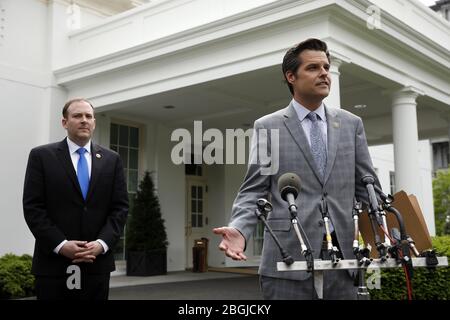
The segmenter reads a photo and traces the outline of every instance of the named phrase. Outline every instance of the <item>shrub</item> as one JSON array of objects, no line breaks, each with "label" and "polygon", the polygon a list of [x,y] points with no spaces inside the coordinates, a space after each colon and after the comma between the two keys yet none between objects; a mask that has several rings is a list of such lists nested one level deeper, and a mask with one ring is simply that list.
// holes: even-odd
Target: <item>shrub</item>
[{"label": "shrub", "polygon": [[136,194],[134,200],[134,205],[131,212],[126,230],[126,248],[128,252],[135,251],[140,251],[157,250],[161,249],[165,251],[168,245],[167,235],[160,207],[159,200],[156,194],[153,182],[149,172],[147,171],[139,185],[139,189]]},{"label": "shrub", "polygon": [[[419,268],[415,268],[413,271],[412,285],[413,299],[418,300],[446,300],[450,299],[450,267],[440,267],[435,269]],[[406,283],[404,273],[402,268],[396,269],[385,269],[381,270],[381,289],[376,289],[370,290],[371,299],[376,300],[402,300],[407,299],[407,294]],[[445,256],[450,257],[450,236],[433,237],[433,247],[436,251],[438,256]]]},{"label": "shrub", "polygon": [[436,177],[433,180],[433,193],[434,203],[435,215],[436,235],[444,235],[450,233],[450,227],[449,223],[446,223],[446,219],[450,214],[450,169],[437,171]]},{"label": "shrub", "polygon": [[34,277],[31,273],[32,256],[26,254],[19,256],[12,254],[7,254],[0,258],[0,299],[20,298],[34,295]]}]

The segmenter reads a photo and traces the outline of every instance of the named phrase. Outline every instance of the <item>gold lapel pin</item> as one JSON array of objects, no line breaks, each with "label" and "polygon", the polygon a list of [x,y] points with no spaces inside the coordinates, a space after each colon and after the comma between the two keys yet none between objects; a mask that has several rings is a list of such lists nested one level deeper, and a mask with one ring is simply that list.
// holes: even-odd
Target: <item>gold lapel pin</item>
[{"label": "gold lapel pin", "polygon": [[96,156],[99,160],[101,158],[101,154],[97,153],[96,152]]},{"label": "gold lapel pin", "polygon": [[335,128],[339,128],[340,126],[339,122],[333,122],[333,127]]}]

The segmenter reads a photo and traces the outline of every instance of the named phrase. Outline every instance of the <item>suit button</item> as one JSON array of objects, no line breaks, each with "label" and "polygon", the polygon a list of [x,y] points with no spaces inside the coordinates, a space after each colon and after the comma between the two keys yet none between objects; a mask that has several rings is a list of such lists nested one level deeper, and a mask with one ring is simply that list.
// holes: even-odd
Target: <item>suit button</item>
[{"label": "suit button", "polygon": [[329,194],[325,191],[323,193],[324,198],[325,197]]},{"label": "suit button", "polygon": [[319,220],[318,222],[318,226],[321,227],[325,224],[324,223],[323,220]]}]

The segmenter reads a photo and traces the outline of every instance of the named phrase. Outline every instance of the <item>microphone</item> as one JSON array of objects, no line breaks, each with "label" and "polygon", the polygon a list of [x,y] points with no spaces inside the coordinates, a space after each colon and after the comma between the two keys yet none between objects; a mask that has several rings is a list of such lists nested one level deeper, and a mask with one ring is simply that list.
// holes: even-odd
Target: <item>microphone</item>
[{"label": "microphone", "polygon": [[278,182],[278,188],[282,199],[288,202],[291,215],[295,215],[297,212],[297,207],[295,201],[298,195],[300,188],[300,184],[301,184],[299,176],[294,173],[286,173],[279,177]]},{"label": "microphone", "polygon": [[299,223],[297,217],[297,207],[295,201],[299,193],[300,187],[300,180],[299,176],[294,173],[285,173],[279,177],[278,182],[278,188],[282,199],[288,202],[290,215],[291,215],[291,221],[296,235],[299,240],[302,254],[304,255],[307,262],[308,272],[314,272],[314,264],[311,246],[305,232],[302,227]]},{"label": "microphone", "polygon": [[[384,262],[388,256],[387,253],[387,249],[391,245],[388,233],[386,218],[384,212],[380,208],[376,195],[374,186],[375,180],[372,175],[369,174],[362,177],[361,180],[365,185],[368,193],[369,203],[369,209],[368,211],[371,222],[372,228],[374,235],[376,247],[379,252],[381,261]],[[375,223],[378,224],[385,234],[385,243],[381,243],[381,239],[377,232]]]},{"label": "microphone", "polygon": [[369,202],[370,208],[372,212],[374,212],[378,213],[379,209],[378,203],[378,199],[377,199],[374,187],[375,180],[373,176],[369,175],[364,175],[361,180],[366,186],[367,192],[368,192]]},{"label": "microphone", "polygon": [[282,257],[285,264],[289,265],[293,264],[294,260],[293,259],[282,246],[279,240],[267,222],[267,216],[272,210],[272,205],[267,199],[261,198],[256,201],[257,207],[255,215],[261,220],[275,242],[278,247]]}]

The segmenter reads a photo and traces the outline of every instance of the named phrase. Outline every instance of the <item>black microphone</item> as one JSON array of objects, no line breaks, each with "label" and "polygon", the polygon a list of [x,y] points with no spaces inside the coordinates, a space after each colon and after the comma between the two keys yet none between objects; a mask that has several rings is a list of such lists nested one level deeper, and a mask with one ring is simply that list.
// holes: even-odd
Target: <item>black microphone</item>
[{"label": "black microphone", "polygon": [[366,186],[367,192],[368,192],[369,202],[370,208],[372,212],[377,213],[378,213],[379,209],[378,203],[378,199],[377,199],[374,187],[375,180],[373,176],[369,175],[364,175],[361,180]]},{"label": "black microphone", "polygon": [[299,176],[294,173],[285,173],[279,177],[278,182],[278,188],[282,199],[288,202],[291,215],[297,213],[297,207],[295,201],[297,197],[300,190],[300,184],[301,184]]},{"label": "black microphone", "polygon": [[263,223],[266,228],[272,237],[274,241],[278,247],[282,257],[285,264],[289,265],[293,264],[294,260],[293,259],[282,246],[279,240],[267,222],[267,216],[272,210],[272,205],[267,199],[261,198],[256,201],[257,207],[255,214]]}]

